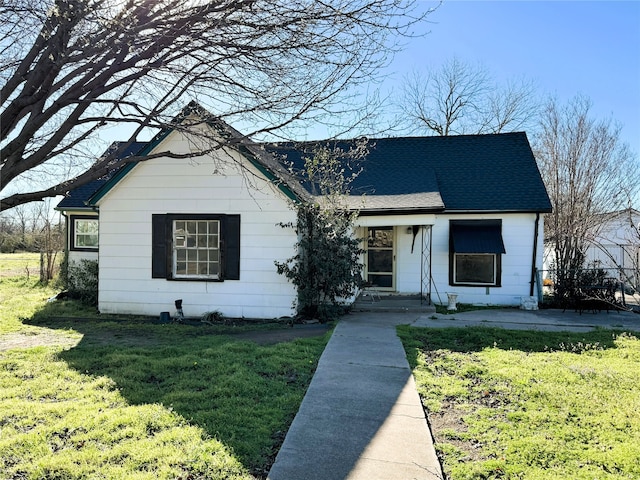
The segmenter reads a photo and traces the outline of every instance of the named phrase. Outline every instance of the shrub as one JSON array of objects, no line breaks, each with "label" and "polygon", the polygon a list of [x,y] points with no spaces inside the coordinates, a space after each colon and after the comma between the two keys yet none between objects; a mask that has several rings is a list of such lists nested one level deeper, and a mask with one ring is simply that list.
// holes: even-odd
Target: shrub
[{"label": "shrub", "polygon": [[62,268],[61,277],[63,284],[63,288],[67,291],[69,296],[77,299],[86,305],[98,307],[98,261],[83,259],[77,262],[69,262],[68,258],[65,258]]},{"label": "shrub", "polygon": [[[300,174],[312,187],[319,202],[307,201],[297,205],[297,223],[280,224],[286,228],[293,228],[298,236],[295,255],[282,262],[275,262],[278,273],[283,275],[297,287],[297,313],[304,317],[330,321],[345,311],[344,300],[354,294],[362,283],[361,240],[353,236],[357,212],[348,210],[345,199],[349,192],[350,182],[357,176],[348,163],[362,157],[365,147],[356,145],[353,149],[346,152],[337,149],[317,148],[311,157],[305,159],[305,168]],[[354,173],[346,175],[347,170]]]}]

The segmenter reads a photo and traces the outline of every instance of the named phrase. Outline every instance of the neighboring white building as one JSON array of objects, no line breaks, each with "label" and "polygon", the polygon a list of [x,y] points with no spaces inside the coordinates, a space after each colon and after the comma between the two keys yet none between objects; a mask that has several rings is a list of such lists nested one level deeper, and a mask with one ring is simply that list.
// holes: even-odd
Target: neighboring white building
[{"label": "neighboring white building", "polygon": [[[96,253],[95,237],[78,232],[99,215],[99,310],[104,313],[157,315],[163,311],[172,311],[175,299],[182,299],[186,314],[193,317],[216,309],[228,317],[271,318],[294,314],[295,288],[277,272],[274,263],[291,257],[296,239],[294,232],[278,225],[295,220],[294,201],[309,201],[313,196],[278,163],[283,156],[294,165],[299,165],[310,144],[268,144],[256,146],[240,141],[237,145],[189,159],[162,157],[129,164],[84,193],[74,192],[57,206],[68,218],[70,260]],[[383,294],[419,294],[432,302],[446,302],[446,292],[457,292],[459,302],[518,306],[522,296],[536,296],[535,271],[542,268],[543,215],[552,209],[525,133],[487,135],[397,138],[368,140],[368,153],[361,165],[362,171],[352,185],[352,196],[359,211],[358,235],[363,238],[365,277]],[[195,143],[190,136],[175,130],[163,132],[139,152],[142,156],[158,152],[188,153]],[[202,126],[241,139],[241,135],[218,122],[215,126]],[[340,141],[335,145],[348,147],[350,141]]]},{"label": "neighboring white building", "polygon": [[585,263],[590,266],[595,266],[609,270],[621,270],[625,273],[622,277],[632,281],[634,286],[638,286],[638,269],[640,265],[640,212],[631,208],[601,215],[602,222],[591,233],[585,254]]},{"label": "neighboring white building", "polygon": [[640,212],[634,209],[626,209],[619,211],[601,215],[602,221],[594,230],[590,236],[585,256],[588,263],[598,262],[601,266],[608,268],[637,268],[639,264],[640,244]]}]

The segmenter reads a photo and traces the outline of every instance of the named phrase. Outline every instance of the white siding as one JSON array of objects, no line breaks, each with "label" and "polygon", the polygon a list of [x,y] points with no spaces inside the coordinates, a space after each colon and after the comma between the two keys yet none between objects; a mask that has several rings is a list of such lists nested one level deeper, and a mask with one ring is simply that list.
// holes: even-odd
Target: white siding
[{"label": "white siding", "polygon": [[[295,236],[292,230],[280,228],[277,223],[295,220],[295,214],[284,195],[252,169],[243,171],[230,165],[222,166],[231,158],[221,151],[217,159],[209,157],[192,161],[181,159],[160,158],[140,163],[100,201],[100,259],[99,310],[104,313],[159,315],[163,311],[175,312],[174,301],[182,298],[185,316],[198,316],[208,311],[218,310],[228,317],[268,318],[293,315],[292,305],[296,295],[295,288],[282,276],[277,274],[273,260],[284,260],[292,255]],[[220,282],[172,281],[151,278],[151,239],[152,215],[169,213],[202,214],[241,214],[240,279]],[[171,133],[157,149],[183,150],[189,146],[179,133]],[[234,154],[235,161],[244,158]]]},{"label": "white siding", "polygon": [[[501,305],[520,305],[521,296],[529,296],[532,266],[535,222],[536,214],[501,214],[479,215],[443,215],[366,217],[359,223],[364,226],[396,226],[395,244],[396,292],[400,294],[418,294],[421,290],[422,234],[418,232],[412,252],[413,233],[408,232],[408,225],[432,225],[431,266],[433,282],[431,288],[432,300],[436,303],[447,303],[447,292],[458,292],[458,301],[463,303]],[[506,252],[502,257],[501,287],[476,287],[450,286],[449,281],[449,220],[479,220],[481,219],[502,219],[502,234]],[[543,233],[543,216],[540,215],[536,264],[537,269],[542,269]],[[537,297],[537,287],[533,293]]]}]

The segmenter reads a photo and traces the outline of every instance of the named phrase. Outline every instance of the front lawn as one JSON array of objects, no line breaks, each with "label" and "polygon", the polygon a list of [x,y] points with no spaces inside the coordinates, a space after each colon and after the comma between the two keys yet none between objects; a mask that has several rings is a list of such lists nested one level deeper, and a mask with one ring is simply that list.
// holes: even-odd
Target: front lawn
[{"label": "front lawn", "polygon": [[484,328],[427,329],[402,326],[398,330],[404,344],[435,439],[437,449],[448,479],[623,479],[640,478],[640,340],[632,334],[601,330],[589,333],[561,333],[514,331]]},{"label": "front lawn", "polygon": [[[0,335],[0,477],[12,479],[77,479],[94,478],[117,479],[264,479],[307,388],[329,335],[263,346],[221,332],[234,330],[228,327],[155,324],[139,319],[128,320],[89,318],[65,321],[53,319],[51,312],[58,314],[66,303],[53,305],[44,302],[54,292],[25,278],[0,279],[2,326]],[[7,341],[18,338],[25,340],[19,349]]]}]

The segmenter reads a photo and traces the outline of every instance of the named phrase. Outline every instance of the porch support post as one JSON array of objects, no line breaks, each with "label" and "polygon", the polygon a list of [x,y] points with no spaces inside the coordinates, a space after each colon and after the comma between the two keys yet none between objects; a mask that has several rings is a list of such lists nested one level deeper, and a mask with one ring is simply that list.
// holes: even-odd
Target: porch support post
[{"label": "porch support post", "polygon": [[421,260],[421,304],[426,303],[430,305],[432,303],[431,299],[432,269],[431,262],[432,240],[432,225],[423,225],[421,228],[422,235]]}]

